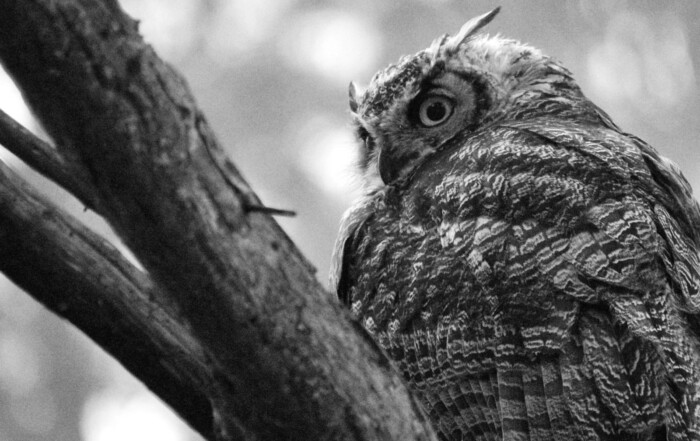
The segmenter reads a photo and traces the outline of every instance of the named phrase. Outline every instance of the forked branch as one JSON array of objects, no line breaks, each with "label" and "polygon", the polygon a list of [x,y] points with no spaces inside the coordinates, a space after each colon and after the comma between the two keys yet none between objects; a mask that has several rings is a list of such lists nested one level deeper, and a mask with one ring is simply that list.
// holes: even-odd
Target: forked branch
[{"label": "forked branch", "polygon": [[[185,385],[180,400],[197,400],[208,414],[211,402],[212,419],[186,412],[187,406],[174,408],[206,437],[225,439],[277,439],[428,440],[437,438],[402,381],[382,353],[317,281],[312,268],[265,210],[249,209],[263,206],[224,153],[181,77],[155,55],[138,34],[137,26],[112,0],[0,0],[0,59],[57,145],[60,158],[43,169],[68,189],[75,188],[66,176],[72,170],[83,170],[94,194],[94,204],[148,271],[149,278],[122,267],[105,248],[95,251],[123,273],[112,292],[123,304],[104,314],[115,318],[102,326],[73,320],[172,405],[174,390]],[[115,327],[120,320],[134,322],[159,310],[177,323],[165,330],[155,320],[147,331],[134,326],[128,341],[161,337],[140,351],[122,350],[117,342],[129,329]],[[73,297],[73,301],[59,300],[55,303],[76,305],[100,288],[84,282],[84,289],[52,294]],[[18,281],[33,295],[49,286],[56,276],[46,268],[40,282]],[[9,222],[4,235],[18,234],[38,245],[45,231],[26,232]],[[152,289],[146,299],[132,303],[127,294]],[[189,349],[175,355],[169,349],[178,343]],[[82,310],[67,308],[86,319],[91,307]],[[24,158],[39,169],[41,161],[30,155]],[[157,363],[175,364],[179,367],[156,369]],[[10,255],[5,268],[11,268],[14,260]],[[54,259],[69,259],[57,251]]]},{"label": "forked branch", "polygon": [[39,138],[10,117],[10,116],[0,109],[0,144],[32,168],[68,191],[84,203],[86,207],[99,212],[97,195],[87,172],[75,163],[66,161],[54,147]]},{"label": "forked branch", "polygon": [[166,294],[145,274],[131,264],[109,243],[47,200],[0,161],[0,241],[3,251],[0,255],[0,271],[52,311],[72,323],[120,361],[204,436],[210,438],[212,425],[210,404],[202,390],[208,375],[203,351],[185,324],[183,318],[170,303]]}]

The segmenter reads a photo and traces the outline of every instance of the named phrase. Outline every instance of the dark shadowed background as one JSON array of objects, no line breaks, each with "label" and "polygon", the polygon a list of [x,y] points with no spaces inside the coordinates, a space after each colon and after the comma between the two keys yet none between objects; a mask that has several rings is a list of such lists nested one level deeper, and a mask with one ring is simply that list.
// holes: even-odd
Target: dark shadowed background
[{"label": "dark shadowed background", "polygon": [[[563,62],[574,73],[587,96],[605,109],[624,130],[637,134],[680,165],[694,188],[700,191],[700,98],[698,91],[700,57],[700,2],[600,1],[409,1],[197,0],[121,0],[124,9],[141,22],[141,31],[159,53],[182,73],[229,154],[268,206],[294,209],[299,215],[279,222],[318,269],[318,277],[325,282],[339,217],[359,190],[352,171],[355,152],[347,108],[347,85],[352,79],[366,84],[375,71],[405,54],[421,50],[442,33],[455,33],[463,22],[500,4],[503,11],[486,29],[530,43]],[[52,440],[118,441],[180,441],[200,439],[106,354],[77,331],[50,314],[6,279],[0,278],[0,441]],[[0,149],[0,158],[22,172],[52,198],[108,238],[114,238],[106,225],[66,194],[32,174],[12,156]],[[31,129],[41,133],[10,79],[0,70],[0,107]]]}]

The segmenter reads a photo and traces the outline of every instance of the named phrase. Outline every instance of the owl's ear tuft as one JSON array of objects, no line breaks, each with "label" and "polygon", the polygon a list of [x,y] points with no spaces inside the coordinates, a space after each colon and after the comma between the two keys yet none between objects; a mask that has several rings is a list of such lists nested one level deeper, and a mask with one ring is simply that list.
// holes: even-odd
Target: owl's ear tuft
[{"label": "owl's ear tuft", "polygon": [[462,43],[491,21],[500,11],[500,6],[499,6],[489,12],[477,17],[473,18],[465,23],[457,34],[446,41],[444,46],[447,51],[454,51]]},{"label": "owl's ear tuft", "polygon": [[349,85],[349,103],[350,109],[353,113],[357,113],[358,106],[359,96],[363,94],[363,91],[361,91],[359,86],[352,80]]}]

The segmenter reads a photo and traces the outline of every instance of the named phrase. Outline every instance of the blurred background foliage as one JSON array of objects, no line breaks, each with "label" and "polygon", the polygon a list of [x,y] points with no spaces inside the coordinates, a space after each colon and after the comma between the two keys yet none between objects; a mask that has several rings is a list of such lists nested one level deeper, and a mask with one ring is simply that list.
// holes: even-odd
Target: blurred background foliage
[{"label": "blurred background foliage", "polygon": [[[278,220],[309,259],[318,267],[318,277],[324,282],[340,215],[359,191],[353,173],[355,149],[347,108],[347,84],[352,80],[367,83],[374,71],[404,55],[424,48],[439,34],[457,31],[463,22],[500,4],[504,9],[487,30],[529,42],[562,61],[575,75],[586,94],[609,113],[622,128],[638,135],[680,164],[694,188],[700,192],[700,99],[697,92],[700,63],[700,3],[692,1],[519,1],[357,0],[353,2],[300,0],[120,0],[126,11],[141,21],[141,31],[158,52],[183,74],[228,153],[268,206],[295,209],[298,217]],[[38,440],[134,441],[143,440],[180,441],[200,439],[114,361],[79,332],[46,311],[5,279],[0,279],[0,441]],[[38,177],[8,153],[0,151],[0,156],[59,204],[113,241],[113,234],[103,222],[64,192]],[[44,136],[8,76],[0,71],[0,106],[29,128]]]}]

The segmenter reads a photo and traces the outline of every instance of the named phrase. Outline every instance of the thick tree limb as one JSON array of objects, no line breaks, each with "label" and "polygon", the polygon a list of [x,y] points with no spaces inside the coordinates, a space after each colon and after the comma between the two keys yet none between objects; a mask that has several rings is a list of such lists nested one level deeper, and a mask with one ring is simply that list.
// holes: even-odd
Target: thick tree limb
[{"label": "thick tree limb", "polygon": [[110,244],[42,197],[0,161],[0,270],[52,311],[71,322],[119,360],[205,437],[212,437],[211,407],[201,388],[208,376],[203,350],[161,290],[143,273],[132,265]]},{"label": "thick tree limb", "polygon": [[0,58],[59,147],[62,157],[88,171],[99,201],[100,211],[145,266],[157,284],[165,289],[204,353],[212,383],[204,385],[201,392],[212,401],[217,430],[223,439],[436,439],[434,434],[400,378],[377,348],[318,284],[309,265],[270,216],[245,208],[262,205],[235,168],[226,158],[181,78],[159,59],[137,34],[135,23],[123,14],[114,0],[0,0]]}]

